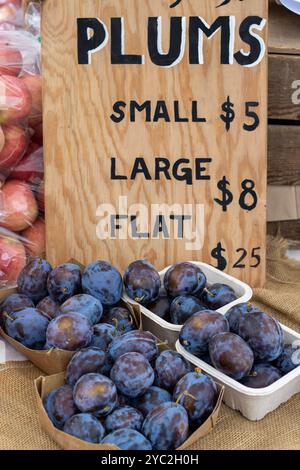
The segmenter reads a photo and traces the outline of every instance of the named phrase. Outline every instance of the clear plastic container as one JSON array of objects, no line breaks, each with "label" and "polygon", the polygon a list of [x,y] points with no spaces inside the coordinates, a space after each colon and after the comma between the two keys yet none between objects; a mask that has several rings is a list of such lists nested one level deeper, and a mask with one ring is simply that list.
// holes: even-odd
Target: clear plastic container
[{"label": "clear plastic container", "polygon": [[[257,421],[263,419],[269,412],[273,411],[288,400],[294,395],[300,392],[300,365],[295,369],[271,385],[265,388],[257,389],[250,388],[243,385],[229,377],[185,350],[178,340],[176,344],[176,350],[189,361],[194,365],[202,370],[216,381],[225,386],[225,391],[223,400],[230,408],[240,411],[243,416],[252,421]],[[300,334],[293,330],[281,324],[284,334],[286,344],[293,344],[296,340],[300,347]]]}]

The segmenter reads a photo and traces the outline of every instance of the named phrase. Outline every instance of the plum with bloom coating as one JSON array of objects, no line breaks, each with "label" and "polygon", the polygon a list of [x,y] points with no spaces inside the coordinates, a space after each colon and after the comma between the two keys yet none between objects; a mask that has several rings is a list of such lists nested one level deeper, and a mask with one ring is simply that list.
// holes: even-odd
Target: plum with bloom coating
[{"label": "plum with bloom coating", "polygon": [[183,295],[175,298],[172,303],[170,309],[170,316],[172,324],[182,325],[195,313],[201,311],[207,310],[207,306],[206,306],[197,298],[191,295]]},{"label": "plum with bloom coating", "polygon": [[80,413],[75,415],[68,419],[63,428],[64,432],[84,441],[96,444],[101,442],[105,434],[105,430],[103,426],[98,419],[94,416],[90,414],[86,413]]},{"label": "plum with bloom coating", "polygon": [[90,346],[98,347],[104,351],[107,351],[108,347],[111,342],[118,334],[118,332],[114,326],[106,323],[102,323],[95,325],[93,328],[93,334]]},{"label": "plum with bloom coating", "polygon": [[89,345],[91,341],[93,332],[90,322],[80,314],[71,313],[63,315],[57,317],[50,322],[47,330],[46,341],[49,348],[54,347],[60,349],[71,351],[76,351]]},{"label": "plum with bloom coating", "polygon": [[145,418],[151,410],[162,403],[172,401],[172,397],[168,391],[156,386],[151,386],[146,392],[145,394],[137,398],[131,399],[131,405],[142,413]]},{"label": "plum with bloom coating", "polygon": [[90,373],[83,376],[77,381],[73,391],[74,401],[80,411],[86,413],[91,413],[98,417],[107,415],[112,412],[117,405],[118,401],[116,386],[109,378],[101,374],[94,373]]},{"label": "plum with bloom coating", "polygon": [[214,336],[209,343],[209,354],[214,367],[221,372],[236,380],[240,380],[245,376],[249,374],[252,368],[254,361],[254,357],[253,352],[246,342],[239,336],[233,333],[228,332],[226,333],[221,333]]},{"label": "plum with bloom coating", "polygon": [[240,382],[247,387],[254,388],[263,388],[267,387],[271,385],[282,377],[281,372],[276,368],[270,364],[266,364],[260,363],[262,364],[256,364],[249,375],[243,378]]},{"label": "plum with bloom coating", "polygon": [[12,294],[7,297],[6,297],[1,306],[0,319],[0,327],[4,326],[6,320],[6,316],[10,316],[13,313],[26,308],[34,308],[34,304],[32,300],[28,297],[26,295],[20,294]]},{"label": "plum with bloom coating", "polygon": [[48,278],[47,282],[47,286],[50,297],[56,302],[61,304],[71,297],[81,292],[81,271],[79,266],[75,264],[71,263],[66,263],[60,265],[54,269],[53,269]]},{"label": "plum with bloom coating", "polygon": [[105,418],[105,427],[108,432],[114,431],[118,429],[126,428],[133,429],[140,431],[144,420],[143,415],[137,410],[130,406],[124,406],[116,409],[109,415]]},{"label": "plum with bloom coating", "polygon": [[94,372],[106,375],[107,367],[107,356],[106,352],[94,347],[89,347],[91,348],[82,349],[75,354],[70,361],[67,367],[66,374],[66,383],[72,386],[74,386],[81,376]]},{"label": "plum with bloom coating", "polygon": [[239,329],[239,334],[248,344],[254,353],[255,362],[269,362],[278,358],[283,350],[283,332],[279,323],[274,319],[265,313],[258,311],[257,312],[247,313],[240,322]]},{"label": "plum with bloom coating", "polygon": [[137,260],[132,263],[126,268],[124,276],[124,283],[127,295],[132,299],[143,305],[147,305],[158,299],[161,283],[160,276],[154,267],[146,260]]},{"label": "plum with bloom coating", "polygon": [[50,296],[48,296],[43,299],[37,304],[37,309],[41,311],[43,313],[47,315],[52,319],[56,318],[57,315],[59,310],[60,304],[59,304],[53,300]]},{"label": "plum with bloom coating", "polygon": [[1,309],[2,313],[6,313],[9,315],[17,311],[22,310],[25,308],[34,308],[34,304],[32,300],[28,297],[26,295],[20,294],[12,294],[7,297],[6,297],[1,306]]},{"label": "plum with bloom coating", "polygon": [[11,314],[9,317],[6,317],[5,326],[5,330],[8,335],[28,348],[35,350],[42,350],[46,341],[46,333],[49,323],[49,319],[38,310],[34,308],[27,308]]},{"label": "plum with bloom coating", "polygon": [[207,311],[198,312],[192,315],[183,326],[179,336],[180,342],[188,352],[197,356],[205,355],[208,351],[208,344],[211,338],[216,334],[229,331],[229,326],[225,317],[221,314],[217,312],[206,310]]},{"label": "plum with bloom coating", "polygon": [[103,306],[111,306],[117,304],[121,299],[123,288],[123,284],[121,275],[117,269],[109,263],[105,261],[96,261],[89,264],[85,269],[82,276],[82,284],[83,292],[92,296],[99,300]]},{"label": "plum with bloom coating", "polygon": [[225,316],[229,324],[230,330],[233,333],[238,334],[240,321],[241,321],[245,314],[254,312],[255,311],[259,311],[259,309],[250,303],[244,303],[234,306],[226,312]]},{"label": "plum with bloom coating", "polygon": [[125,395],[134,398],[143,395],[154,382],[154,372],[149,362],[143,355],[133,352],[132,352],[121,355],[116,361],[111,370],[110,376],[120,392]]},{"label": "plum with bloom coating", "polygon": [[178,296],[185,295],[193,295],[197,296],[201,294],[206,285],[206,277],[200,268],[196,264],[188,262],[184,262],[175,264],[169,268],[164,277],[164,286],[169,296],[174,298]]},{"label": "plum with bloom coating", "polygon": [[212,413],[216,405],[218,398],[218,393],[216,385],[212,379],[206,375],[197,371],[189,373],[180,379],[174,390],[173,399],[182,405],[186,410],[191,421],[199,427]]},{"label": "plum with bloom coating", "polygon": [[101,444],[109,444],[114,445],[123,450],[130,450],[145,451],[152,450],[151,443],[142,434],[135,430],[126,428],[122,428],[124,429],[119,429],[109,434],[102,440]]},{"label": "plum with bloom coating", "polygon": [[168,390],[172,391],[177,382],[185,375],[191,371],[191,366],[189,362],[180,354],[174,351],[170,350],[166,350],[161,352],[161,353],[156,360],[155,365],[155,385]]},{"label": "plum with bloom coating", "polygon": [[119,357],[124,354],[130,352],[136,352],[142,354],[148,361],[152,361],[158,355],[157,338],[153,334],[147,331],[138,330],[132,331],[117,337],[110,343],[108,353],[112,360],[115,361]]},{"label": "plum with bloom coating", "polygon": [[78,412],[73,397],[73,391],[71,386],[67,385],[63,385],[63,386],[51,391],[46,397],[44,401],[44,406],[49,417],[52,422],[57,429],[62,429],[66,421],[72,416]]},{"label": "plum with bloom coating", "polygon": [[61,306],[58,314],[60,315],[68,313],[78,313],[84,316],[89,320],[92,325],[94,325],[100,322],[103,312],[103,308],[101,302],[97,299],[87,294],[77,294],[64,302]]},{"label": "plum with bloom coating", "polygon": [[19,275],[17,281],[17,287],[19,293],[25,295],[31,299],[35,304],[41,300],[48,295],[47,286],[47,281],[49,276],[52,271],[51,265],[45,260],[41,258],[35,258],[28,263],[23,269]]},{"label": "plum with bloom coating", "polygon": [[173,450],[180,446],[187,438],[189,430],[189,422],[186,410],[179,404],[172,402],[166,402],[154,408],[147,416],[143,425],[142,432],[151,443],[154,450]]},{"label": "plum with bloom coating", "polygon": [[216,310],[232,302],[237,299],[236,295],[233,289],[229,286],[225,284],[217,283],[211,286],[203,292],[201,299],[206,306],[211,310]]}]

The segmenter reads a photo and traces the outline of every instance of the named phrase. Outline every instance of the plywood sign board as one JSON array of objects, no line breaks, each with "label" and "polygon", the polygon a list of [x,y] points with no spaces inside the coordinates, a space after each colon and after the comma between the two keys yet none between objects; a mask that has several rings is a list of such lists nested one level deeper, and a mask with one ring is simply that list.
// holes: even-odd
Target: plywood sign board
[{"label": "plywood sign board", "polygon": [[55,264],[72,257],[86,263],[94,259],[108,259],[123,270],[134,259],[147,258],[159,269],[180,260],[203,260],[254,285],[263,285],[265,272],[266,186],[267,60],[266,53],[268,0],[98,0],[45,0],[43,10],[44,127],[46,180],[47,256]]}]

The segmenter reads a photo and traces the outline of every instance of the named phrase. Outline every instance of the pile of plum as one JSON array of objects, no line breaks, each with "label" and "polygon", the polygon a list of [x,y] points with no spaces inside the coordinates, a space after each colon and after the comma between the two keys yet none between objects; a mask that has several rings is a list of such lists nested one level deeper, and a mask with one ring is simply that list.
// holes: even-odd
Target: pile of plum
[{"label": "pile of plum", "polygon": [[[178,353],[168,349],[159,354],[157,340],[150,332],[140,331],[132,331],[114,337],[108,344],[106,348],[90,347],[77,352],[70,361],[66,373],[65,380],[66,384],[50,392],[43,402],[48,415],[54,426],[63,431],[82,440],[93,443],[112,444],[124,450],[168,450],[177,448],[185,441],[193,429],[201,425],[212,413],[218,398],[217,388],[212,379],[198,371],[192,372],[190,364]],[[108,337],[103,333],[104,342]]]},{"label": "pile of plum", "polygon": [[236,298],[232,289],[227,285],[216,284],[207,289],[206,277],[198,266],[191,263],[177,263],[165,274],[164,285],[167,294],[161,295],[161,282],[159,274],[151,264],[145,260],[139,260],[130,264],[126,270],[123,278],[117,269],[106,261],[96,261],[88,265],[83,271],[77,264],[65,263],[53,269],[47,261],[41,258],[35,258],[30,261],[21,272],[17,281],[18,293],[10,296],[2,303],[0,323],[7,334],[28,348],[37,350],[55,348],[71,351],[76,351],[89,345],[98,346],[98,337],[104,329],[109,335],[132,330],[137,328],[130,312],[120,304],[124,286],[129,297],[156,310],[157,314],[162,317],[167,308],[175,322],[182,323],[194,313],[200,310],[215,309],[230,302]]},{"label": "pile of plum", "polygon": [[219,313],[208,310],[194,313],[185,323],[180,333],[180,341],[186,350],[214,367],[219,371],[248,387],[255,388],[264,388],[279,380],[282,376],[290,372],[300,364],[300,351],[291,345],[284,345],[284,336],[282,328],[276,320],[249,303],[245,303],[232,307],[224,316]]},{"label": "pile of plum", "polygon": [[163,287],[159,274],[151,264],[144,260],[138,260],[129,265],[125,272],[124,279],[124,283],[127,295],[132,299],[144,306],[165,321],[178,325],[182,325],[193,313],[203,310],[216,310],[232,302],[237,299],[235,292],[230,286],[224,284],[218,283],[209,286],[205,274],[197,265],[190,262],[183,262],[175,264],[169,268],[164,277]]},{"label": "pile of plum", "polygon": [[151,311],[163,319],[179,325],[183,325],[180,335],[180,341],[187,351],[198,357],[232,378],[251,388],[262,388],[270,385],[295,368],[300,364],[299,356],[300,352],[291,345],[284,345],[284,337],[282,329],[279,323],[268,315],[250,304],[243,304],[232,307],[225,316],[215,311],[237,299],[236,294],[230,286],[220,283],[208,285],[206,277],[200,268],[195,264],[187,262],[178,263],[170,267],[164,277],[162,292],[160,276],[153,266],[146,261],[136,261],[127,268],[124,278],[125,289],[129,297],[145,306]]},{"label": "pile of plum", "polygon": [[[218,390],[213,380],[198,370],[193,371],[190,365],[179,353],[169,350],[159,352],[157,338],[149,332],[138,330],[131,312],[120,303],[123,290],[123,279],[117,269],[107,262],[99,261],[89,264],[83,271],[78,265],[71,263],[63,264],[54,269],[41,257],[30,261],[18,277],[18,292],[7,297],[1,305],[1,325],[7,334],[27,347],[35,350],[56,348],[76,352],[69,363],[66,373],[66,384],[50,392],[44,402],[45,408],[54,426],[63,431],[88,442],[113,444],[125,450],[173,449],[179,447],[195,429],[201,425],[213,411],[218,399]],[[126,282],[127,289],[135,288],[127,277]],[[141,289],[137,295],[143,296],[146,291]],[[137,266],[145,263],[137,261]]]},{"label": "pile of plum", "polygon": [[35,258],[28,263],[19,275],[17,283],[18,293],[8,296],[1,305],[1,326],[7,334],[30,349],[38,350],[56,348],[68,351],[75,351],[88,346],[106,347],[105,338],[112,338],[116,335],[136,329],[135,319],[129,310],[120,303],[123,287],[122,277],[118,271],[108,263],[99,261],[88,265],[81,273],[81,268],[77,264],[65,263],[53,269],[45,259]]}]

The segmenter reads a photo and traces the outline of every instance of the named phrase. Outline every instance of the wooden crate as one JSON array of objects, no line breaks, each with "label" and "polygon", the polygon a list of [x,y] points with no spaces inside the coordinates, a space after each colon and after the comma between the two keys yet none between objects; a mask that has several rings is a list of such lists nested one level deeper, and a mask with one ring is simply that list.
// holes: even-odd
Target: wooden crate
[{"label": "wooden crate", "polygon": [[[269,54],[269,99],[268,114],[269,118],[268,141],[268,179],[269,191],[268,234],[279,234],[294,239],[300,239],[300,104],[300,17],[294,14],[271,0],[270,5]],[[284,212],[284,204],[287,210]]]}]

